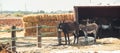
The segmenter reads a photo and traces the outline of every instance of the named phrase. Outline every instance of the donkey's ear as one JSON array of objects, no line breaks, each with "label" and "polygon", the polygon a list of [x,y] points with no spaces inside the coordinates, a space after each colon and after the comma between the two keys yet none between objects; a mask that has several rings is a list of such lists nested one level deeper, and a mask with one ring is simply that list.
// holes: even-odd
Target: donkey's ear
[{"label": "donkey's ear", "polygon": [[61,23],[65,23],[62,21],[58,22]]},{"label": "donkey's ear", "polygon": [[60,20],[58,23],[62,23]]},{"label": "donkey's ear", "polygon": [[65,20],[63,20],[63,23],[65,23]]}]

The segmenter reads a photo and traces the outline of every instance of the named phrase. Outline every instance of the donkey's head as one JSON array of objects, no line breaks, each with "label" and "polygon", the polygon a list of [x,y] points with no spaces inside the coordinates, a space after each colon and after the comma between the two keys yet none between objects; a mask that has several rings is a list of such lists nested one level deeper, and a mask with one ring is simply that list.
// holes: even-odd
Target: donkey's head
[{"label": "donkey's head", "polygon": [[63,29],[65,24],[65,22],[64,21],[60,21],[58,25],[58,29]]}]

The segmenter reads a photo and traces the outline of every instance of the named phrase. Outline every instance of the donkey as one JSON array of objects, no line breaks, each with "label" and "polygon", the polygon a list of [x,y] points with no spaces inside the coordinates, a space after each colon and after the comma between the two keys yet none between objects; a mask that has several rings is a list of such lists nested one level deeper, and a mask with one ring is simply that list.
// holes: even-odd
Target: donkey
[{"label": "donkey", "polygon": [[[69,34],[72,33],[73,34],[77,34],[78,36],[79,30],[79,24],[76,22],[63,22],[65,21],[61,22],[58,24],[58,29],[63,31],[65,38],[65,44],[70,44]],[[67,41],[67,39],[68,39],[68,40]]]},{"label": "donkey", "polygon": [[88,34],[92,34],[90,33],[94,34],[94,43],[96,43],[96,38],[98,29],[98,25],[94,22],[95,23],[89,23],[89,19],[87,19],[86,22],[86,24],[80,24],[79,26],[80,30],[82,30],[84,32],[86,44],[88,44]]}]

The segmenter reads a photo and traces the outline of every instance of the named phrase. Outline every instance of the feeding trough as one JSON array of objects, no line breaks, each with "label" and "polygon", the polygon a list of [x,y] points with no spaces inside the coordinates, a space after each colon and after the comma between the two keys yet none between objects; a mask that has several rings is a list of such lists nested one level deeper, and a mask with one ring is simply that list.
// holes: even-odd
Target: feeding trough
[{"label": "feeding trough", "polygon": [[[86,41],[84,36],[80,37],[79,36],[78,44],[81,45],[86,45]],[[88,35],[88,38],[87,43],[88,41],[87,45],[95,44],[94,43],[94,37],[89,37]]]}]

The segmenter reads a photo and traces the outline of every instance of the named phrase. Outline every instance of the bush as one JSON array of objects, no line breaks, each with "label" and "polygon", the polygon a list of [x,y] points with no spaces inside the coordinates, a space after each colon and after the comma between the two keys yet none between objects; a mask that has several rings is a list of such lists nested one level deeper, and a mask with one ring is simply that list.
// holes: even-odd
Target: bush
[{"label": "bush", "polygon": [[21,13],[17,12],[19,13],[14,13],[13,16],[17,17],[21,17],[25,14]]}]

